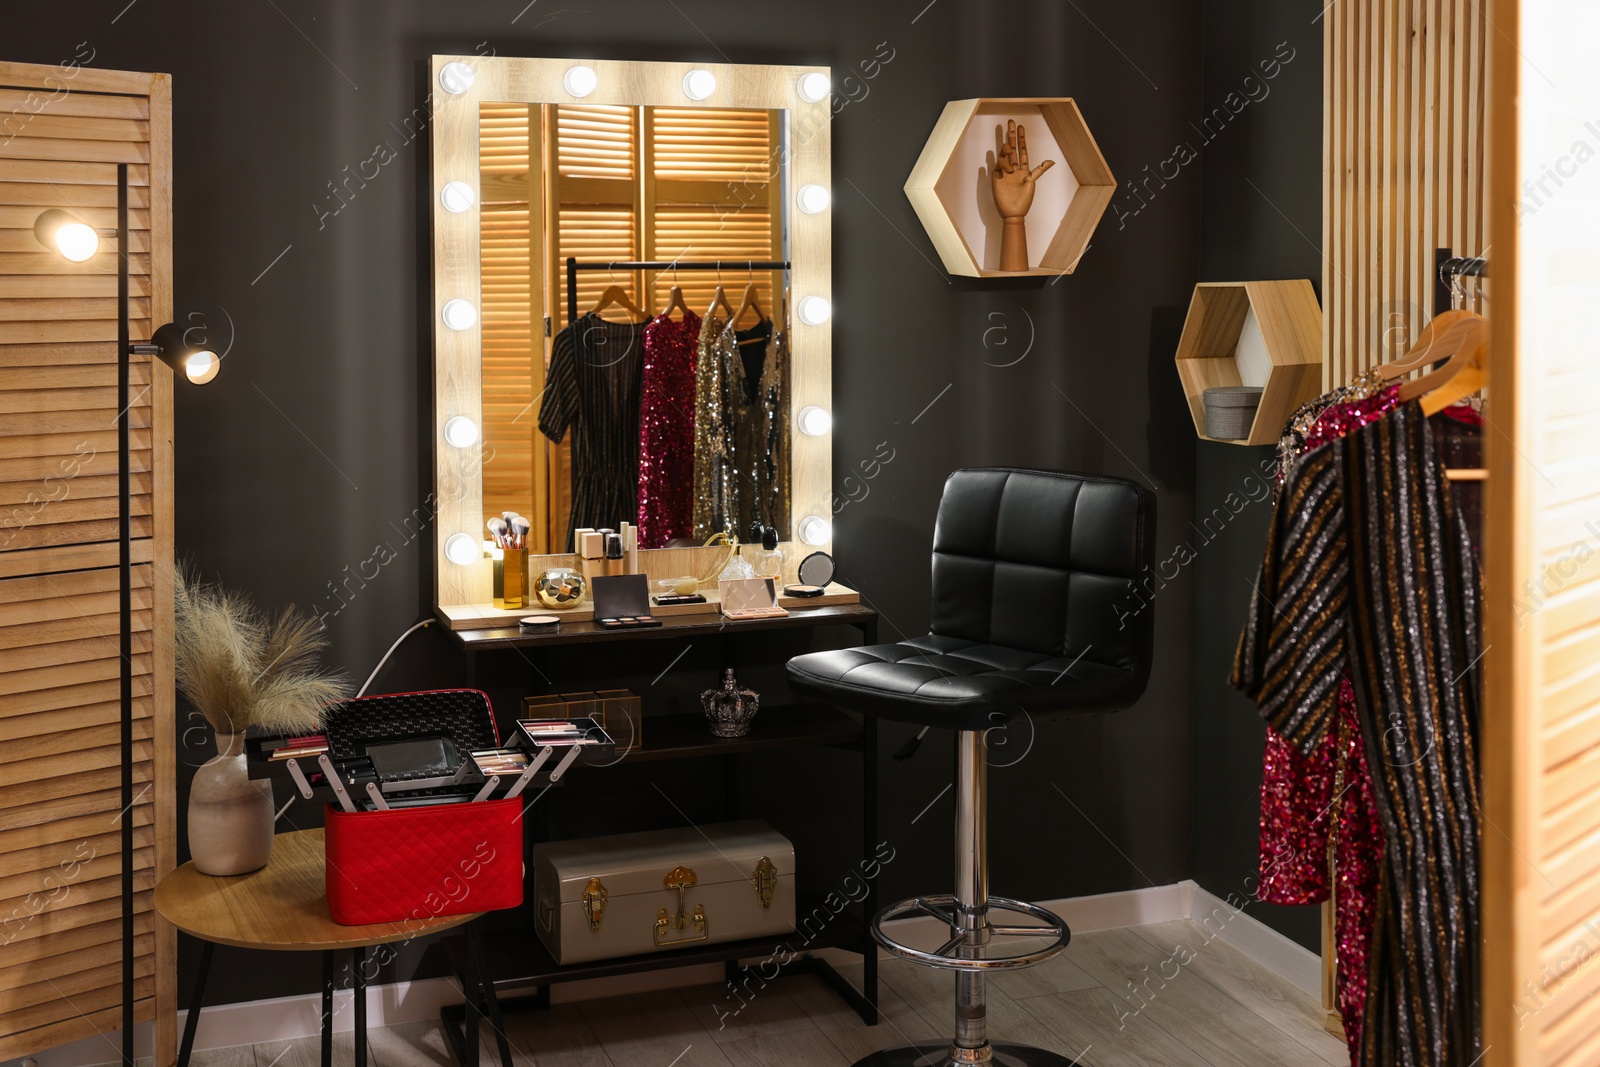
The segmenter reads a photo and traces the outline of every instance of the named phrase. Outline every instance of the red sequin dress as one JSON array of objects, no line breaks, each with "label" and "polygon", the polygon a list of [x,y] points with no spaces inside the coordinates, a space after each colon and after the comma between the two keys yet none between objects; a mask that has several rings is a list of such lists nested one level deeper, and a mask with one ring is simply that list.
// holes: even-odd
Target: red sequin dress
[{"label": "red sequin dress", "polygon": [[637,525],[639,548],[661,548],[674,538],[693,537],[693,509],[696,366],[701,317],[687,309],[678,321],[661,314],[645,325],[639,448]]},{"label": "red sequin dress", "polygon": [[[1368,980],[1368,963],[1383,848],[1383,840],[1353,689],[1348,679],[1339,684],[1337,730],[1328,730],[1311,754],[1305,755],[1268,726],[1263,768],[1259,900],[1289,905],[1321,903],[1329,897],[1331,860],[1337,955],[1337,998],[1353,1063],[1359,1054]],[[1300,429],[1285,455],[1280,477],[1287,477],[1296,458],[1381,418],[1399,405],[1399,382],[1366,396],[1332,402]]]}]

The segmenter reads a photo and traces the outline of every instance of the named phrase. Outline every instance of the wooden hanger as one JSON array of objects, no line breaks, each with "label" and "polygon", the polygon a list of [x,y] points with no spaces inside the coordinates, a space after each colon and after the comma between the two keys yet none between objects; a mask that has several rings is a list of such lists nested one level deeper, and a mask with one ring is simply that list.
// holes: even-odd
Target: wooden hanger
[{"label": "wooden hanger", "polygon": [[595,305],[589,310],[588,314],[598,315],[603,311],[613,306],[621,306],[639,319],[646,319],[651,317],[634,303],[626,291],[621,286],[614,284],[607,287],[601,294]]},{"label": "wooden hanger", "polygon": [[755,310],[758,316],[758,322],[764,321],[767,317],[759,302],[757,284],[752,280],[745,289],[740,307],[733,317],[735,326],[748,310]]},{"label": "wooden hanger", "polygon": [[[1444,366],[1402,386],[1399,395],[1401,403],[1419,399],[1424,413],[1430,416],[1482,390],[1488,383],[1486,363],[1487,351],[1487,338],[1480,335],[1476,343],[1458,348]],[[1447,333],[1454,331],[1470,324],[1462,323]]]},{"label": "wooden hanger", "polygon": [[692,313],[685,301],[683,291],[680,285],[674,284],[669,291],[669,299],[662,313],[663,316],[670,316],[674,308],[679,309],[685,317]]},{"label": "wooden hanger", "polygon": [[723,285],[719,283],[715,289],[712,301],[707,312],[708,317],[715,313],[719,305],[727,312],[726,316],[730,322],[736,317],[734,309],[729,302]]},{"label": "wooden hanger", "polygon": [[1450,310],[1435,316],[1424,328],[1417,341],[1400,359],[1378,367],[1375,371],[1383,381],[1391,381],[1403,377],[1412,371],[1450,357],[1457,349],[1447,347],[1452,343],[1458,345],[1464,339],[1463,335],[1450,336],[1452,330],[1464,323],[1481,317],[1474,312],[1463,310]]}]

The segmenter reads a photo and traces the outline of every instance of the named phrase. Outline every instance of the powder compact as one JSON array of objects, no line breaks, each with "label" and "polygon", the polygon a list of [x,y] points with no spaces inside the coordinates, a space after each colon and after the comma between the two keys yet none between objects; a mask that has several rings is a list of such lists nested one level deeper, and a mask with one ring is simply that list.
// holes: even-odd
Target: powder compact
[{"label": "powder compact", "polygon": [[827,586],[832,582],[834,574],[834,561],[828,553],[819,551],[809,555],[799,564],[798,573],[799,583],[785,586],[783,592],[785,596],[796,598],[810,598],[822,596]]},{"label": "powder compact", "polygon": [[519,630],[523,633],[546,633],[559,631],[561,621],[559,616],[551,615],[536,615],[524,617],[519,620]]}]

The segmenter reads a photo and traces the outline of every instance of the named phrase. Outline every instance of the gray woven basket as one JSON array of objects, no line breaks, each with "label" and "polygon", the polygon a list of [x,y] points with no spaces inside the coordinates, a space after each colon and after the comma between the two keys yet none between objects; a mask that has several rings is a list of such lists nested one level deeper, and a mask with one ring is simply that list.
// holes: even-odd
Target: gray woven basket
[{"label": "gray woven basket", "polygon": [[1203,394],[1207,437],[1220,440],[1240,440],[1248,438],[1263,392],[1262,387],[1242,386],[1207,388]]}]

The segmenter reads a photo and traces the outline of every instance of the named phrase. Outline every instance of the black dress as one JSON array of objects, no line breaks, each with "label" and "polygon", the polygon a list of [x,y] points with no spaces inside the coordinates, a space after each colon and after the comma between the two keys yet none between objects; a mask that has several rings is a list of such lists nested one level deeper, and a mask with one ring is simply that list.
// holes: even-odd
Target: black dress
[{"label": "black dress", "polygon": [[1306,750],[1333,721],[1341,678],[1349,666],[1385,841],[1368,972],[1369,983],[1358,1063],[1364,1067],[1465,1067],[1481,1058],[1480,977],[1480,802],[1475,750],[1479,706],[1479,577],[1471,545],[1446,481],[1437,445],[1420,405],[1414,402],[1309,454],[1279,492],[1265,558],[1231,679],[1284,738]]},{"label": "black dress", "polygon": [[538,426],[551,441],[560,443],[569,428],[574,428],[571,462],[571,505],[566,551],[573,551],[572,531],[579,528],[616,528],[623,522],[637,522],[637,490],[644,323],[612,323],[592,313],[581,317],[555,337]]}]

